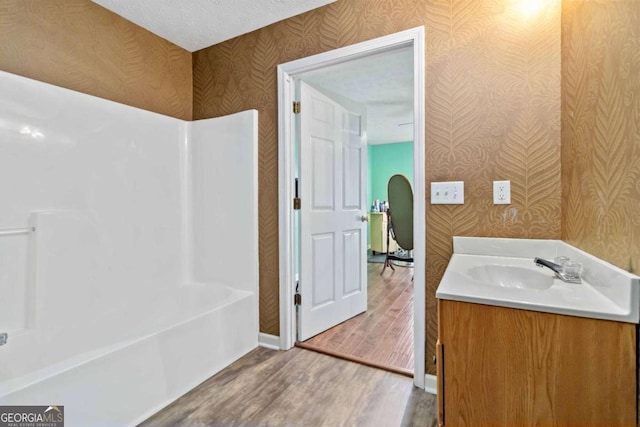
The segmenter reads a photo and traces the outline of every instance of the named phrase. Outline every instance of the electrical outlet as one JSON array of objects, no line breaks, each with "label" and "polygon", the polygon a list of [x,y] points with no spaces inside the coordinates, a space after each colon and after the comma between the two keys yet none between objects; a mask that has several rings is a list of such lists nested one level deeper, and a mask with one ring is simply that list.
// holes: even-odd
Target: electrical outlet
[{"label": "electrical outlet", "polygon": [[431,204],[464,204],[464,182],[460,181],[454,182],[431,182]]},{"label": "electrical outlet", "polygon": [[504,181],[493,181],[493,194],[494,204],[511,204],[510,183],[509,179]]}]

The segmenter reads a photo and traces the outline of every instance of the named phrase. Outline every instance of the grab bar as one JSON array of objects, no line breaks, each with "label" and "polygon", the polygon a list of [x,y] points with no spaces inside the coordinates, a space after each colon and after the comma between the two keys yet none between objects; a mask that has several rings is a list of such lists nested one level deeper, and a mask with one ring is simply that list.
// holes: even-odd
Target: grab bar
[{"label": "grab bar", "polygon": [[23,234],[27,234],[33,232],[35,232],[35,227],[28,227],[24,228],[2,229],[0,229],[0,236],[16,235]]}]

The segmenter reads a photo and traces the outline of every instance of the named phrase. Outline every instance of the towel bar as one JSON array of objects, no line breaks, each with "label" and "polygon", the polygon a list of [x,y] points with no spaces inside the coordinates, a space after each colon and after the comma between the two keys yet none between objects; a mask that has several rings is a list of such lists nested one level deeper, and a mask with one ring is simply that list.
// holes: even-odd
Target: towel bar
[{"label": "towel bar", "polygon": [[35,227],[27,227],[25,228],[1,229],[0,230],[0,236],[16,235],[23,234],[27,234],[35,231]]}]

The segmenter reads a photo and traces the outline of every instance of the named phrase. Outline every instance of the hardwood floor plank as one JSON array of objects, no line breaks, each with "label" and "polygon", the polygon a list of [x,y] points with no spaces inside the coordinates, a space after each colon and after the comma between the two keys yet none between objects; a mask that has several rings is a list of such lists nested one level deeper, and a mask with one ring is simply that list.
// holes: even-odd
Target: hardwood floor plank
[{"label": "hardwood floor plank", "polygon": [[388,290],[388,292],[384,298],[374,307],[363,314],[365,318],[356,328],[357,331],[361,332],[362,338],[360,343],[348,342],[340,349],[344,351],[355,351],[359,347],[358,344],[367,345],[366,342],[372,333],[382,333],[381,328],[386,330],[387,323],[392,317],[385,317],[389,308],[401,294],[402,290],[397,285]]},{"label": "hardwood floor plank", "polygon": [[435,424],[435,397],[414,387],[410,379],[387,372],[297,348],[285,352],[257,348],[245,356],[142,423],[141,426],[372,426],[426,426]]},{"label": "hardwood floor plank", "polygon": [[435,398],[435,396],[425,393],[421,390],[414,388],[410,393],[408,402],[404,412],[404,416],[400,426],[405,427],[421,426],[426,427],[434,427],[438,425],[437,412],[437,408],[433,403],[432,397]]},{"label": "hardwood floor plank", "polygon": [[413,367],[414,360],[413,343],[414,343],[413,336],[413,320],[407,327],[403,336],[398,341],[399,345],[395,346],[394,350],[386,361],[390,366],[408,366]]},{"label": "hardwood floor plank", "polygon": [[397,307],[405,303],[402,299],[404,289],[397,287],[390,291],[379,307],[372,311],[371,317],[363,329],[366,335],[358,347],[353,349],[353,354],[360,357],[384,357],[383,355],[377,356],[375,350],[382,339],[389,334],[389,330],[392,324],[397,317],[398,313]]},{"label": "hardwood floor plank", "polygon": [[[386,420],[391,425],[397,426],[401,424],[403,415],[403,411],[399,411],[395,408],[401,408],[406,407],[411,390],[404,387],[392,378],[387,376],[380,378],[369,396],[368,404],[362,414],[360,415],[355,424],[363,426],[373,425],[380,420]],[[385,400],[386,405],[381,405],[376,402]]]},{"label": "hardwood floor plank", "polygon": [[[379,358],[383,360],[390,361],[392,355],[407,338],[407,332],[413,338],[413,329],[412,314],[408,315],[407,310],[403,310],[393,314],[393,318],[389,320],[389,325],[386,331],[377,342],[375,348],[369,353],[361,356],[365,358]],[[405,296],[404,305],[412,309],[412,299]],[[411,344],[414,342],[411,338]]]}]

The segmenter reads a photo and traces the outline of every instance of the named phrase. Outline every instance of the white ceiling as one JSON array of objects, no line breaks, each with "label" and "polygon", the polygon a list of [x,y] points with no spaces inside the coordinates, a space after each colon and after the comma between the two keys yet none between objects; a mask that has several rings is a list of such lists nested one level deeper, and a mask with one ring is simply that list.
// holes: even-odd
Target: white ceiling
[{"label": "white ceiling", "polygon": [[336,1],[337,0],[91,0],[94,2],[161,37],[191,52],[199,50],[285,19]]},{"label": "white ceiling", "polygon": [[345,97],[366,105],[367,111],[367,134],[369,144],[379,144],[413,141],[413,52],[411,47],[405,47],[351,61],[303,74],[301,79],[329,96]]}]

